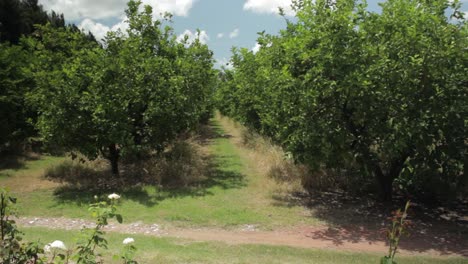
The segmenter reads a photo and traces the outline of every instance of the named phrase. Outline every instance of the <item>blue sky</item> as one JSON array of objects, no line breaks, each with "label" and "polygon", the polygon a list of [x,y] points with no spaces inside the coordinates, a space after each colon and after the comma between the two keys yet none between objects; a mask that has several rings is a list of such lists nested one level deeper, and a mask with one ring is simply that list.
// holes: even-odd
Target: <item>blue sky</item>
[{"label": "blue sky", "polygon": [[[230,59],[232,46],[253,49],[256,43],[257,33],[264,30],[268,33],[274,34],[285,27],[285,19],[277,14],[278,6],[284,7],[287,14],[292,15],[292,11],[288,8],[291,0],[142,0],[143,3],[153,6],[154,13],[167,12],[174,14],[173,21],[173,26],[176,34],[181,36],[186,34],[193,37],[197,29],[201,30],[200,38],[214,51],[214,58],[218,61],[217,66],[224,64]],[[48,10],[54,10],[64,14],[67,22],[73,23],[84,29],[93,32],[98,38],[102,38],[107,31],[125,27],[124,20],[124,11],[127,0],[38,0]],[[378,10],[378,0],[368,0],[369,9],[374,11]],[[462,0],[465,12],[468,0]]]}]

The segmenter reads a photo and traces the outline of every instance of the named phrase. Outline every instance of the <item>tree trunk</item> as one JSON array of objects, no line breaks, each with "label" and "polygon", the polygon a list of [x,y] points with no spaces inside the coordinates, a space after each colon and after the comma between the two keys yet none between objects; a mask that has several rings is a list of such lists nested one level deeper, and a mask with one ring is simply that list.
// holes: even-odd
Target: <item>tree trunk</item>
[{"label": "tree trunk", "polygon": [[404,153],[398,158],[393,160],[391,163],[387,173],[385,175],[379,165],[376,165],[375,170],[374,169],[376,175],[377,181],[380,186],[381,192],[381,197],[384,202],[391,202],[392,198],[393,190],[393,184],[394,180],[398,177],[403,169],[405,162],[409,156],[410,150],[408,153]]},{"label": "tree trunk", "polygon": [[374,170],[377,182],[380,188],[380,198],[383,202],[388,203],[392,202],[393,194],[393,182],[395,178],[391,177],[392,176],[388,174],[384,174],[381,169],[378,165]]},{"label": "tree trunk", "polygon": [[119,157],[119,151],[117,148],[116,144],[110,144],[109,147],[109,160],[111,164],[112,175],[117,176],[119,175],[119,169],[118,165]]}]

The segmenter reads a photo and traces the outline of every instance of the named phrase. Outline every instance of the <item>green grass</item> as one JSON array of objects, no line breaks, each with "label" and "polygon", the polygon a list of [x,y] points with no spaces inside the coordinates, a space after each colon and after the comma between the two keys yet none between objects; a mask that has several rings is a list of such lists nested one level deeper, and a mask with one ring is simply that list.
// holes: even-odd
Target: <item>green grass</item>
[{"label": "green grass", "polygon": [[[250,224],[256,225],[261,229],[269,229],[300,224],[313,224],[319,222],[316,219],[304,216],[302,207],[275,206],[271,198],[271,190],[267,186],[271,180],[260,177],[250,172],[248,167],[252,166],[246,158],[242,158],[237,148],[227,136],[215,119],[213,126],[216,136],[209,147],[213,158],[212,162],[214,166],[212,175],[201,186],[174,190],[160,190],[152,185],[123,191],[115,190],[123,196],[118,210],[124,215],[127,222],[139,221],[187,227],[192,226],[206,226],[227,228]],[[20,187],[26,183],[22,180],[29,174],[38,174],[52,164],[60,162],[64,158],[47,157],[40,160],[28,161],[25,168],[14,172],[9,176],[10,181],[6,184],[19,199],[20,215],[25,215],[43,217],[57,217],[88,218],[87,206],[95,194],[105,197],[106,193],[97,193],[79,190],[70,190],[60,191],[54,186],[47,186],[33,190],[21,191]],[[6,183],[5,179],[0,179],[0,184]]]},{"label": "green grass", "polygon": [[37,158],[10,157],[2,157],[2,161],[0,165],[0,179],[3,179],[11,177],[17,177],[23,175],[35,174],[39,171],[42,172],[42,170],[63,160],[63,157],[46,156],[42,156]]},{"label": "green grass", "polygon": [[[262,229],[282,228],[302,224],[309,225],[320,223],[316,218],[304,216],[305,209],[298,206],[276,205],[271,196],[274,184],[266,177],[257,175],[253,169],[256,165],[225,133],[218,122],[214,121],[213,126],[217,135],[209,146],[213,159],[213,172],[210,178],[197,187],[161,190],[154,186],[145,186],[117,192],[122,195],[118,209],[123,216],[126,223],[138,221],[161,224],[165,226],[234,228],[247,224],[253,224]],[[230,245],[218,242],[193,242],[186,240],[130,235],[136,238],[141,263],[367,263],[378,263],[379,255],[321,250],[310,250],[279,246],[245,245]],[[58,185],[45,180],[42,176],[46,168],[64,161],[66,158],[44,156],[39,159],[28,160],[9,169],[0,169],[0,186],[9,188],[19,199],[19,215],[50,217],[90,218],[87,207],[95,194],[105,198],[109,192],[78,191],[71,189],[60,189]],[[63,240],[69,245],[73,244],[77,231],[50,230],[38,228],[26,228],[26,239],[48,242],[58,239]],[[468,263],[466,259],[437,259],[401,257],[397,263]],[[127,235],[109,234],[110,256],[121,250],[121,242]]]},{"label": "green grass", "polygon": [[[378,264],[380,256],[375,254],[357,253],[329,250],[323,250],[301,249],[282,246],[247,245],[230,245],[218,242],[195,242],[187,240],[168,238],[161,238],[139,235],[130,235],[109,233],[105,235],[109,243],[109,250],[102,254],[106,257],[106,263],[112,263],[112,256],[119,253],[122,248],[122,240],[127,237],[134,237],[137,250],[137,260],[141,263],[263,263],[267,264],[280,263],[291,263],[298,264],[302,263],[339,264]],[[78,232],[55,230],[40,228],[25,228],[25,240],[32,241],[40,240],[43,244],[62,239],[69,248],[76,244],[75,238],[78,237]],[[403,257],[397,256],[398,264],[468,264],[468,259],[458,258],[447,258]]]}]

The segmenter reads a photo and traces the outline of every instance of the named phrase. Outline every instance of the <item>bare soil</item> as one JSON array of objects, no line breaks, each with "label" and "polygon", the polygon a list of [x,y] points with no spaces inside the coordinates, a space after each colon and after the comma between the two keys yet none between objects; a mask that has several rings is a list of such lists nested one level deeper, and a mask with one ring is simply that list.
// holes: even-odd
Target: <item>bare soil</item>
[{"label": "bare soil", "polygon": [[[255,226],[248,225],[232,230],[227,230],[212,228],[166,228],[156,224],[146,224],[139,222],[127,224],[120,224],[111,222],[105,229],[106,231],[130,234],[137,234],[160,237],[172,237],[197,241],[217,241],[229,244],[256,244],[286,246],[314,249],[329,249],[386,254],[388,248],[384,238],[372,227],[359,226],[337,227],[319,226],[309,227],[305,226],[288,229],[268,231],[257,230]],[[442,234],[437,234],[432,232],[417,232],[408,237],[402,239],[400,254],[407,255],[420,255],[436,257],[449,256],[455,256],[468,257],[468,238],[462,234],[458,236],[454,235],[448,238]],[[80,219],[54,218],[21,217],[17,219],[18,226],[27,227],[42,227],[54,229],[76,230],[86,227],[94,227],[93,223],[89,221]]]}]

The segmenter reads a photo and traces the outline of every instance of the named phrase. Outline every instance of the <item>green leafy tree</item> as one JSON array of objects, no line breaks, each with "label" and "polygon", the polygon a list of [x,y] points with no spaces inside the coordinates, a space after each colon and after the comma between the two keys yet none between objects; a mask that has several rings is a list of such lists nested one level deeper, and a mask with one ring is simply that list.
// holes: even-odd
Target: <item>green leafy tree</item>
[{"label": "green leafy tree", "polygon": [[[463,163],[466,152],[466,117],[467,25],[460,13],[458,2],[410,0],[389,0],[382,4],[382,13],[367,12],[366,4],[351,0],[332,1],[318,0],[316,1],[296,1],[297,22],[287,21],[287,28],[277,36],[261,35],[258,41],[261,46],[259,52],[237,51],[233,55],[234,68],[232,76],[219,92],[218,98],[235,98],[230,106],[221,104],[223,109],[229,109],[230,114],[278,142],[294,155],[297,160],[308,164],[313,169],[334,170],[365,182],[374,178],[382,199],[389,201],[392,197],[393,185],[396,180],[409,191],[444,196],[460,192],[467,186]],[[452,22],[446,15],[449,6],[458,20]]]},{"label": "green leafy tree", "polygon": [[92,159],[102,155],[110,161],[113,174],[119,175],[119,161],[123,157],[134,157],[141,158],[142,154],[155,150],[160,151],[181,132],[194,127],[208,108],[214,77],[212,69],[212,53],[196,39],[193,43],[178,43],[171,28],[166,25],[168,21],[153,21],[151,6],[145,6],[140,13],[140,1],[130,1],[126,11],[129,27],[125,33],[120,31],[108,33],[104,43],[104,49],[88,41],[84,35],[69,29],[55,29],[50,26],[42,28],[42,39],[37,45],[37,54],[43,67],[35,73],[40,88],[38,93],[32,95],[32,101],[36,102],[41,110],[38,127],[45,140],[61,146],[70,151],[78,151]]},{"label": "green leafy tree", "polygon": [[2,80],[0,83],[0,122],[2,125],[0,132],[0,152],[7,151],[14,149],[28,137],[34,134],[34,130],[32,126],[28,121],[36,117],[31,108],[26,105],[25,94],[33,88],[34,84],[32,78],[29,77],[26,70],[30,61],[28,53],[19,46],[13,46],[5,43],[0,45],[0,79]]}]

